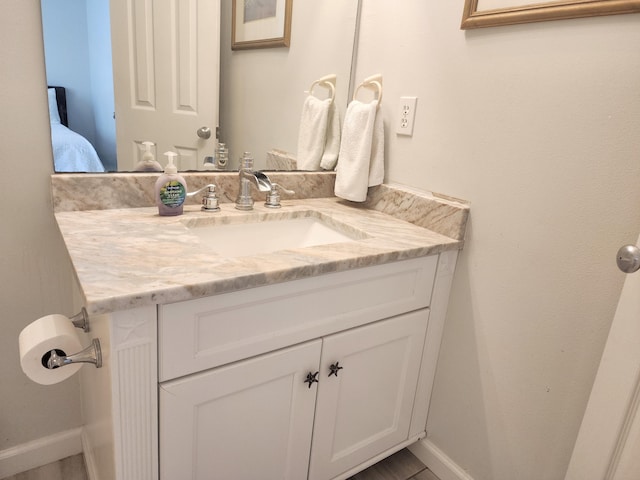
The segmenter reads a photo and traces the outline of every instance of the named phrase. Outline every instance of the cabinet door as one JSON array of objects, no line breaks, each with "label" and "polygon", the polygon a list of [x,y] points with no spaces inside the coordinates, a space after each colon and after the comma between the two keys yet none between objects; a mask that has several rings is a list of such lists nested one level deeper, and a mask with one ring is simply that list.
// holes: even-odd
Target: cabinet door
[{"label": "cabinet door", "polygon": [[317,385],[304,383],[308,373],[317,373],[320,355],[321,341],[317,340],[177,380],[160,384],[160,467],[162,480],[188,479],[253,480],[299,480],[307,477],[312,427]]},{"label": "cabinet door", "polygon": [[429,311],[425,309],[327,337],[323,343],[309,479],[314,480],[329,479],[354,467],[383,452],[407,439],[410,425]]}]

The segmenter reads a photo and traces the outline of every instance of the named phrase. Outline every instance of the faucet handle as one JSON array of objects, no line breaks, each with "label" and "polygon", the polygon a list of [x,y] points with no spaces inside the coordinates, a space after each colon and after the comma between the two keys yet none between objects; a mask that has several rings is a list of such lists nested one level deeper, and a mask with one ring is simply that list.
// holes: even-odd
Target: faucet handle
[{"label": "faucet handle", "polygon": [[216,185],[210,184],[207,189],[207,193],[203,196],[202,201],[202,205],[201,209],[204,211],[215,212],[220,211],[219,203],[219,199],[216,192]]},{"label": "faucet handle", "polygon": [[279,189],[283,192],[290,195],[296,194],[293,190],[289,190],[276,183],[272,183],[271,189],[266,197],[265,206],[271,208],[281,208],[280,200],[280,196]]},{"label": "faucet handle", "polygon": [[215,212],[220,210],[219,201],[216,190],[216,184],[209,184],[193,192],[187,193],[187,196],[193,196],[205,190],[207,190],[202,199],[202,210],[206,211]]}]

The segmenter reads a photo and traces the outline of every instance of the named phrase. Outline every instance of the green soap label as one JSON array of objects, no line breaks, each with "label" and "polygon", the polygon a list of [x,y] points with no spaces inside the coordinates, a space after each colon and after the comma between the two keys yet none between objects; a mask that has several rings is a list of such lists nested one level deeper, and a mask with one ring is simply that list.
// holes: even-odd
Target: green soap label
[{"label": "green soap label", "polygon": [[180,206],[184,203],[186,196],[186,190],[183,184],[175,180],[173,180],[166,183],[160,188],[160,192],[159,194],[161,202],[166,206],[170,208],[176,208]]}]

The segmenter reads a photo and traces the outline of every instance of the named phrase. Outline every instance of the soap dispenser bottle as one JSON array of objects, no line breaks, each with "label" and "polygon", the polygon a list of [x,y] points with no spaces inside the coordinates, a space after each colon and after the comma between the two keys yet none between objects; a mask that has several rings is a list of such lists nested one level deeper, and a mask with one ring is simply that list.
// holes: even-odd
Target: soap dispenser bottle
[{"label": "soap dispenser bottle", "polygon": [[137,164],[134,169],[134,171],[143,172],[162,172],[163,170],[161,165],[156,161],[152,152],[151,147],[155,144],[152,142],[146,141],[141,143],[145,148],[142,158]]},{"label": "soap dispenser bottle", "polygon": [[183,214],[183,204],[185,200],[187,192],[187,187],[184,178],[178,174],[177,166],[174,163],[174,158],[178,154],[170,151],[165,153],[168,159],[168,162],[163,174],[157,180],[155,186],[155,197],[160,216],[173,216]]}]

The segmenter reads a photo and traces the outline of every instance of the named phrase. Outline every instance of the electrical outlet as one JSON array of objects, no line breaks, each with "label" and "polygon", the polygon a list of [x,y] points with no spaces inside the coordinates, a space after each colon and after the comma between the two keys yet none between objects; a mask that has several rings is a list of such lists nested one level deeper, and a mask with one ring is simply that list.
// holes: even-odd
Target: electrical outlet
[{"label": "electrical outlet", "polygon": [[396,132],[399,135],[403,135],[412,136],[417,102],[417,97],[401,97],[397,121]]}]

